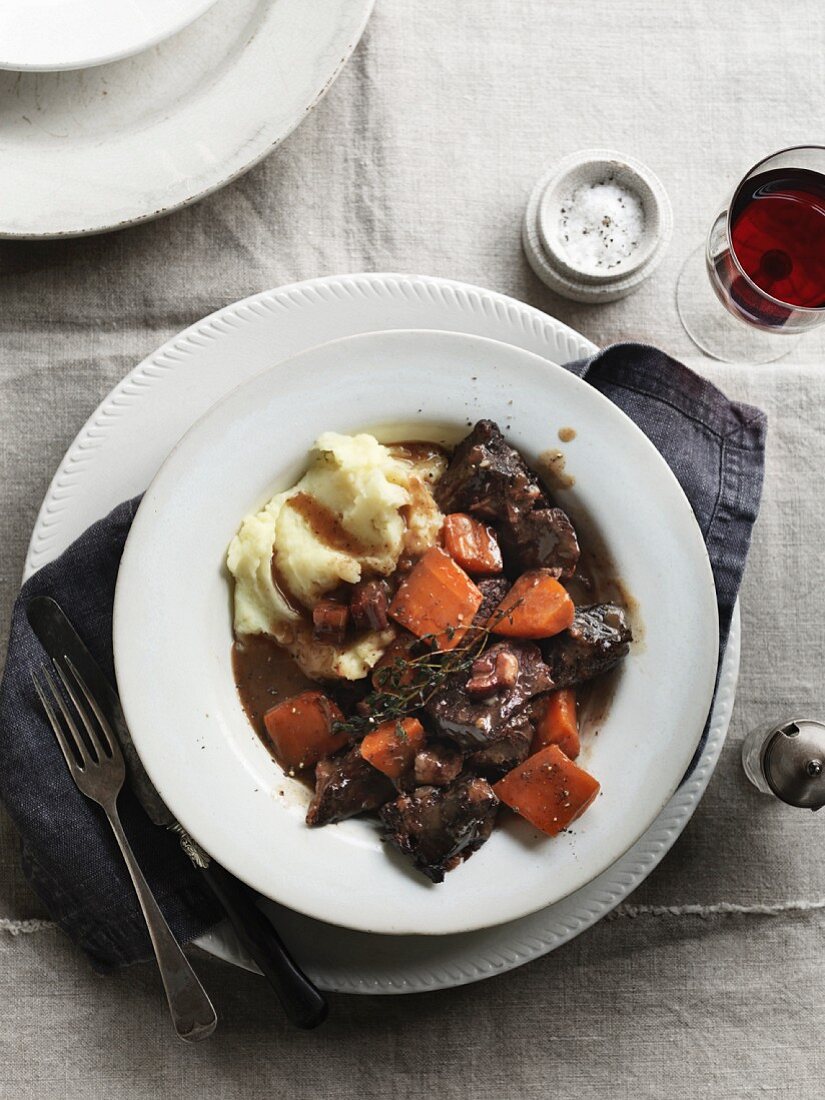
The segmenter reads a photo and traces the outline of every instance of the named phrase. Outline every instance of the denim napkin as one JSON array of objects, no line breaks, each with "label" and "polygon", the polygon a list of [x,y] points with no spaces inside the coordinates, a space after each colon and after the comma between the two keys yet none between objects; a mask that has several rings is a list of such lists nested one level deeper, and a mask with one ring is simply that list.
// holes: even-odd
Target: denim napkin
[{"label": "denim napkin", "polygon": [[[23,870],[53,918],[87,954],[97,970],[107,971],[151,956],[151,946],[128,876],[104,814],[77,791],[35,695],[29,672],[46,658],[24,615],[26,601],[34,595],[49,595],[58,600],[107,674],[113,678],[112,609],[115,583],[122,551],[138,502],[130,500],[91,527],[54,562],[44,567],[25,584],[14,608],[7,661],[0,696],[0,797],[20,833]],[[759,409],[729,401],[718,389],[657,349],[637,344],[621,344],[567,366],[612,400],[643,429],[673,469],[694,509],[712,564],[719,602],[721,658],[746,559],[762,487],[766,418]],[[220,913],[172,834],[152,825],[127,788],[119,799],[123,823],[147,878],[177,938],[185,943],[217,922]]]}]

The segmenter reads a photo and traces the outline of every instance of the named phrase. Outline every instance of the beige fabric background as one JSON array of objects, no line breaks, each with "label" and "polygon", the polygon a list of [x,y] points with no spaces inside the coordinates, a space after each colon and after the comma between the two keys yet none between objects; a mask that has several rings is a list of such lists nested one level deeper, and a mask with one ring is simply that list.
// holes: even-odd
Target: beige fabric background
[{"label": "beige fabric background", "polygon": [[[330,1022],[317,1034],[291,1032],[262,981],[207,959],[197,963],[223,1017],[218,1034],[195,1050],[177,1043],[166,1017],[157,973],[148,965],[103,980],[60,934],[37,924],[13,936],[16,920],[43,917],[21,877],[9,824],[0,825],[0,1098],[75,1098],[416,1097],[433,1093],[458,1098],[820,1097],[823,1093],[825,873],[823,819],[764,800],[747,786],[738,764],[739,743],[752,724],[788,712],[825,712],[825,570],[821,480],[825,462],[825,339],[814,334],[777,366],[726,367],[697,356],[678,324],[673,291],[681,262],[704,235],[717,205],[749,164],[775,148],[821,138],[825,8],[819,0],[610,0],[380,0],[360,49],[322,104],[273,157],[226,190],[159,223],[101,238],[61,243],[0,245],[0,604],[4,638],[34,517],[54,469],[83,420],[112,385],[160,342],[214,308],[259,289],[325,273],[376,270],[432,273],[487,285],[552,312],[600,343],[631,337],[654,341],[770,415],[766,494],[742,597],[743,649],[740,689],[728,744],[701,808],[663,865],[631,899],[637,915],[609,919],[550,957],[473,987],[406,998],[333,997]],[[519,219],[530,188],[543,169],[565,153],[600,144],[639,156],[660,175],[673,200],[676,228],[669,255],[655,277],[631,298],[607,307],[574,306],[555,297],[534,278],[520,253]],[[745,911],[712,913],[722,903]]]}]

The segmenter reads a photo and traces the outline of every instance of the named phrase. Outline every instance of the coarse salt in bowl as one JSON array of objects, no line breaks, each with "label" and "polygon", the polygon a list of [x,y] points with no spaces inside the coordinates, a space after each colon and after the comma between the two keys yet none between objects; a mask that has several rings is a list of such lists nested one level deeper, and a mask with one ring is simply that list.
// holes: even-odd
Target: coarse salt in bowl
[{"label": "coarse salt in bowl", "polygon": [[651,274],[665,253],[672,231],[672,212],[665,190],[656,176],[637,160],[607,151],[591,149],[564,159],[539,181],[528,204],[523,227],[523,242],[528,259],[539,277],[553,289],[571,299],[582,301],[611,301],[627,295]]}]

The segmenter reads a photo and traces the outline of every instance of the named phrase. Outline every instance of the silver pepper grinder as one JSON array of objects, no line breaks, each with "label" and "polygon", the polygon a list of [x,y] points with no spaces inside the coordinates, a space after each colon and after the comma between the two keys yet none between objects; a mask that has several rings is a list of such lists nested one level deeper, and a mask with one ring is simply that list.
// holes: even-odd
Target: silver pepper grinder
[{"label": "silver pepper grinder", "polygon": [[772,794],[789,805],[817,811],[825,805],[825,723],[809,719],[793,718],[754,729],[743,742],[742,759],[745,772],[751,782],[763,793]]}]

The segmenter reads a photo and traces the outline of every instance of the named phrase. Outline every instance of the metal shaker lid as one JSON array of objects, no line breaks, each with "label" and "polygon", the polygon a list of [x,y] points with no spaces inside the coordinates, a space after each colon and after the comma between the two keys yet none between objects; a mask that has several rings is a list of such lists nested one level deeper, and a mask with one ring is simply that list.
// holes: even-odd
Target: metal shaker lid
[{"label": "metal shaker lid", "polygon": [[771,789],[783,801],[794,806],[816,810],[825,806],[825,723],[807,719],[794,719],[786,722],[778,728],[765,747],[763,761],[764,775]]}]

